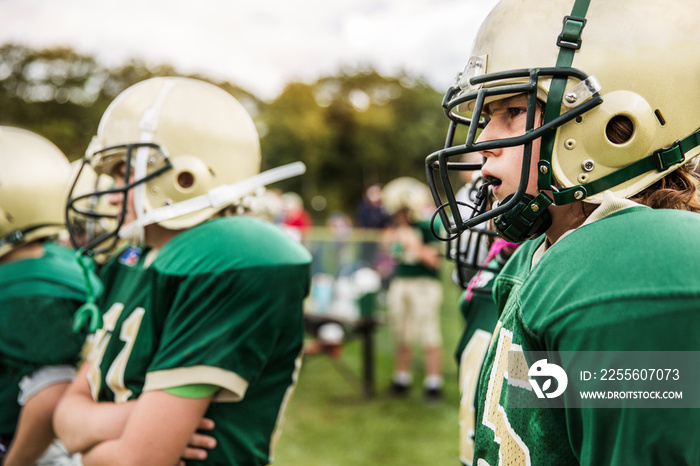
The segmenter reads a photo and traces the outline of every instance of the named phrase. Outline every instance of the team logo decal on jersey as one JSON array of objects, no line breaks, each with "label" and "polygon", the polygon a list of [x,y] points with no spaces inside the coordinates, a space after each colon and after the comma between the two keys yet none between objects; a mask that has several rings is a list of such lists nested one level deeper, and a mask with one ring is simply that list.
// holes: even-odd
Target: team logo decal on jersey
[{"label": "team logo decal on jersey", "polygon": [[[555,364],[547,362],[547,359],[541,359],[533,364],[528,371],[529,381],[538,398],[555,398],[561,395],[565,390],[568,384],[568,378],[564,370],[559,366]],[[538,383],[533,377],[549,377],[543,384],[541,388]],[[556,379],[557,385],[556,389],[552,393],[548,392],[551,386],[552,378]]]},{"label": "team logo decal on jersey", "polygon": [[125,265],[130,266],[134,266],[138,261],[142,253],[142,249],[132,246],[125,250],[119,258],[119,262]]}]

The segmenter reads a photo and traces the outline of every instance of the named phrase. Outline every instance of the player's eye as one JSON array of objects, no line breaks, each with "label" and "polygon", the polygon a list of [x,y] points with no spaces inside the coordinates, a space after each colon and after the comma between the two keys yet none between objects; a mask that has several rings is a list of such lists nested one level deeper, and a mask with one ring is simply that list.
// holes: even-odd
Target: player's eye
[{"label": "player's eye", "polygon": [[509,107],[507,110],[510,117],[514,118],[526,113],[528,108],[524,107]]}]

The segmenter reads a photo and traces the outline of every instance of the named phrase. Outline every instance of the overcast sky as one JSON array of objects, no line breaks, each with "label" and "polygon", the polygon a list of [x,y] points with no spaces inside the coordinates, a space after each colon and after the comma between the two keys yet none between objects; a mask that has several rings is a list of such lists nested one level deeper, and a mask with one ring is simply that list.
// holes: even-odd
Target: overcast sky
[{"label": "overcast sky", "polygon": [[386,75],[403,70],[423,77],[440,92],[446,89],[466,63],[477,27],[497,0],[109,0],[0,0],[0,44],[13,42],[34,47],[70,46],[82,53],[93,55],[108,66],[117,65],[132,57],[155,63],[168,63],[183,73],[200,72],[217,79],[227,80],[265,99],[274,98],[289,80],[312,80],[322,75],[335,74],[340,68],[370,65]]}]

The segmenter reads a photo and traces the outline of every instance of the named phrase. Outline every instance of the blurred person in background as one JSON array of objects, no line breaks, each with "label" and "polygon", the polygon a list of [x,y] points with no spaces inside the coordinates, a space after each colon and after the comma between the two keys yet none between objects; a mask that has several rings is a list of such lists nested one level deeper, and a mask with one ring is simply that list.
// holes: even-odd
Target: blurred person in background
[{"label": "blurred person in background", "polygon": [[459,412],[460,440],[460,459],[465,466],[471,464],[474,448],[474,431],[476,423],[477,390],[481,370],[488,346],[497,323],[499,311],[492,295],[492,290],[496,277],[519,245],[497,237],[493,230],[476,227],[462,233],[475,248],[483,244],[487,245],[488,255],[481,262],[477,262],[477,256],[467,249],[460,250],[459,254],[453,257],[456,268],[466,270],[456,271],[456,275],[462,279],[469,277],[467,282],[463,281],[458,282],[463,289],[458,302],[459,310],[465,326],[454,354],[459,370],[460,408]]},{"label": "blurred person in background", "polygon": [[425,371],[423,386],[425,399],[438,401],[442,396],[443,387],[442,362],[442,336],[439,317],[443,294],[442,285],[439,278],[442,254],[436,245],[429,220],[424,217],[426,207],[430,202],[428,187],[414,178],[402,177],[388,182],[383,191],[386,209],[391,216],[391,224],[385,229],[383,241],[396,263],[387,294],[387,303],[390,321],[396,347],[394,370],[391,383],[392,391],[397,395],[408,395],[413,381],[412,366],[412,347],[417,344],[421,346]]},{"label": "blurred person in background", "polygon": [[311,217],[305,208],[303,200],[301,196],[294,192],[286,192],[282,194],[283,210],[281,225],[290,235],[298,241],[301,241],[313,225]]},{"label": "blurred person in background", "polygon": [[371,184],[365,191],[356,211],[356,227],[367,230],[365,234],[365,240],[360,245],[360,259],[364,264],[372,267],[382,276],[385,287],[386,286],[392,272],[392,262],[390,257],[386,255],[381,246],[378,234],[376,237],[372,234],[376,232],[380,232],[389,225],[390,219],[383,202],[382,186],[379,184]]},{"label": "blurred person in background", "polygon": [[382,186],[379,184],[372,184],[365,191],[362,199],[357,209],[356,218],[356,226],[360,228],[375,229],[383,229],[388,225],[389,217],[383,204],[382,193]]},{"label": "blurred person in background", "polygon": [[[468,217],[471,213],[470,207],[474,206],[479,189],[485,181],[481,175],[480,168],[483,157],[479,153],[474,152],[465,154],[460,161],[474,168],[459,171],[460,180],[465,184],[455,193],[456,200],[460,203],[459,207],[463,217]],[[459,241],[453,241],[450,247],[459,244],[460,253],[463,259],[461,262],[464,264],[469,263],[478,265],[482,264],[488,255],[490,245],[490,241],[476,241],[482,236],[474,236],[466,234],[461,236]],[[460,277],[454,276],[455,282],[468,282],[477,270],[476,268],[463,267],[455,269],[455,273],[462,273]],[[475,227],[478,229],[488,229],[488,222]],[[463,255],[466,251],[467,255]]]}]

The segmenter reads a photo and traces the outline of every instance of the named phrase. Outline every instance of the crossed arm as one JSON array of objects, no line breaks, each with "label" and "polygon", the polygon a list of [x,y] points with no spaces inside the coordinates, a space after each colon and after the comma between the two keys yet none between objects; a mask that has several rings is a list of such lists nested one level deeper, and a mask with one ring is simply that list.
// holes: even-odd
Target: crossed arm
[{"label": "crossed arm", "polygon": [[93,401],[87,379],[90,364],[86,363],[68,389],[57,407],[54,417],[54,429],[70,452],[82,452],[83,466],[112,465],[135,465],[172,466],[180,464],[180,458],[199,459],[206,457],[206,448],[213,448],[214,438],[194,433],[197,428],[212,428],[211,422],[203,417],[211,401],[212,396],[201,398],[185,398],[169,394],[163,391],[144,392],[138,399],[122,403],[102,402],[98,403]]},{"label": "crossed arm", "polygon": [[51,421],[55,406],[68,386],[68,382],[61,382],[52,384],[39,391],[26,401],[20,412],[17,429],[7,455],[2,464],[6,466],[15,466],[33,464],[39,459],[55,437]]}]

